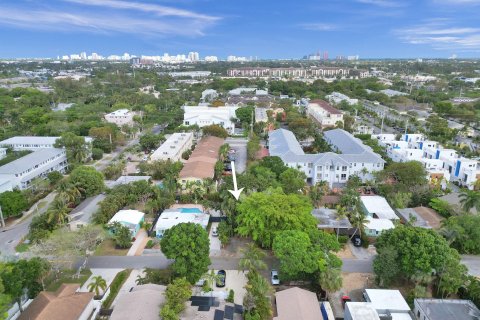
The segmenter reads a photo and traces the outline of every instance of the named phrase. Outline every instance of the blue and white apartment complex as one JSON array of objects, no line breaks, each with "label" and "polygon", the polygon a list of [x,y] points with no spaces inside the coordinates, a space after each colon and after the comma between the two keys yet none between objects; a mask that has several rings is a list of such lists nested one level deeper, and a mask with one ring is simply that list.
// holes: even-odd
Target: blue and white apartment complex
[{"label": "blue and white apartment complex", "polygon": [[270,156],[279,156],[288,167],[295,168],[305,173],[307,177],[307,182],[314,184],[321,181],[326,181],[330,188],[343,186],[348,180],[350,176],[355,175],[359,176],[363,181],[371,179],[374,172],[383,170],[385,161],[369,147],[365,145],[358,139],[346,131],[339,129],[335,129],[324,132],[324,138],[337,153],[333,152],[328,152],[316,154],[305,154],[299,143],[294,135],[291,131],[284,129],[278,129],[269,133],[269,148]]},{"label": "blue and white apartment complex", "polygon": [[377,139],[380,145],[386,148],[388,156],[395,162],[420,161],[423,164],[428,174],[430,180],[437,179],[444,181],[442,187],[445,187],[447,181],[456,182],[462,186],[473,189],[473,185],[480,176],[480,165],[478,161],[460,156],[455,150],[443,148],[439,143],[435,141],[427,140],[423,134],[403,134],[398,141],[395,134],[382,134],[378,135],[372,135],[372,138]]}]

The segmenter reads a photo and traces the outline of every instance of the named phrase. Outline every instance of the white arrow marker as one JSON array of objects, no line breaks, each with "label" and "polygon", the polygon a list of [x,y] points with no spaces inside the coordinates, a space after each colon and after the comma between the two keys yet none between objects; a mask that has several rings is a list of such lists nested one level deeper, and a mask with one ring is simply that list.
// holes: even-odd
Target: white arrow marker
[{"label": "white arrow marker", "polygon": [[232,174],[233,178],[234,190],[228,190],[235,198],[238,201],[240,195],[244,188],[238,189],[237,188],[237,182],[236,177],[235,166],[234,161],[231,161],[231,166]]}]

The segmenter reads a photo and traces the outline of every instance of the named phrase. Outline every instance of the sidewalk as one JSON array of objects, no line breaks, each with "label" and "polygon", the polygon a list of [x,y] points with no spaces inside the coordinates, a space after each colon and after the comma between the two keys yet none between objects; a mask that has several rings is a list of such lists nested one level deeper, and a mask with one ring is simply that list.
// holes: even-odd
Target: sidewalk
[{"label": "sidewalk", "polygon": [[137,256],[141,255],[148,241],[148,237],[147,233],[144,229],[140,229],[136,236],[136,240],[135,241],[132,245],[127,254],[127,256]]}]

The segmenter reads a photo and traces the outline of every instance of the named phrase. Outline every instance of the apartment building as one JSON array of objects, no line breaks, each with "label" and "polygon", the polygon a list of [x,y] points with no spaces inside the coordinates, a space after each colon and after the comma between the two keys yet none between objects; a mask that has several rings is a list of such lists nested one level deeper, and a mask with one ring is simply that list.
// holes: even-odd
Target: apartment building
[{"label": "apartment building", "polygon": [[[54,148],[55,142],[61,137],[41,136],[17,136],[1,141],[0,142],[0,146],[7,148],[11,148],[12,150],[17,151],[27,150],[34,151],[47,148]],[[90,137],[85,137],[85,142],[90,143],[94,140]]]},{"label": "apartment building", "polygon": [[219,125],[226,129],[229,133],[233,133],[235,128],[235,123],[231,120],[237,117],[235,111],[240,107],[234,106],[215,107],[203,106],[184,106],[184,119],[183,123],[185,126],[196,125],[200,127],[208,126],[214,124]]},{"label": "apartment building", "polygon": [[0,146],[0,160],[6,157],[7,153],[7,148],[1,148]]},{"label": "apartment building", "polygon": [[428,174],[430,181],[441,181],[442,187],[446,188],[446,181],[455,182],[462,186],[473,189],[473,185],[480,177],[480,163],[476,160],[466,158],[459,156],[455,150],[443,148],[438,142],[428,140],[421,134],[405,134],[401,136],[400,140],[396,140],[396,136],[392,134],[385,134],[381,135],[372,135],[372,138],[378,139],[379,144],[385,147],[390,158],[395,162],[420,161],[424,166]]},{"label": "apartment building", "polygon": [[323,128],[328,127],[334,127],[339,122],[343,122],[343,113],[331,105],[327,102],[323,100],[311,100],[308,104],[306,111],[307,115],[317,121],[319,125]]},{"label": "apartment building", "polygon": [[278,129],[269,133],[269,151],[271,156],[277,156],[281,158],[286,165],[304,172],[307,177],[307,182],[314,184],[320,181],[326,181],[331,188],[335,186],[343,186],[347,181],[351,175],[358,175],[361,179],[365,181],[372,178],[372,173],[378,171],[383,170],[385,162],[380,156],[372,151],[370,147],[363,145],[360,140],[354,137],[349,133],[343,130],[339,129],[330,130],[324,133],[325,140],[335,149],[342,152],[341,154],[330,152],[315,154],[305,154],[299,143],[294,135],[291,131],[283,129]]},{"label": "apartment building", "polygon": [[154,161],[161,160],[180,161],[183,153],[191,148],[193,143],[193,133],[189,132],[184,133],[175,133],[170,136],[149,158]]},{"label": "apartment building", "polygon": [[118,126],[118,127],[122,127],[123,125],[132,126],[133,126],[134,122],[133,118],[135,114],[135,113],[127,109],[120,109],[105,115],[104,117],[106,122],[112,123]]},{"label": "apartment building", "polygon": [[353,76],[351,77],[365,78],[370,76],[369,71],[342,67],[332,67],[318,66],[320,67],[300,68],[296,68],[292,67],[288,68],[275,68],[257,67],[235,68],[227,70],[227,76],[232,77],[263,77],[286,78],[284,77],[293,78],[331,78]]},{"label": "apartment building", "polygon": [[40,149],[21,158],[0,167],[0,181],[4,182],[9,181],[11,188],[18,188],[21,190],[29,189],[33,180],[37,178],[45,178],[49,172],[56,171],[63,173],[65,172],[67,165],[66,151],[64,149],[52,148],[46,148],[44,149]]},{"label": "apartment building", "polygon": [[337,92],[332,92],[332,93],[326,96],[326,98],[330,103],[339,104],[343,101],[350,105],[354,105],[358,103],[360,101],[357,99],[353,99],[344,94]]}]

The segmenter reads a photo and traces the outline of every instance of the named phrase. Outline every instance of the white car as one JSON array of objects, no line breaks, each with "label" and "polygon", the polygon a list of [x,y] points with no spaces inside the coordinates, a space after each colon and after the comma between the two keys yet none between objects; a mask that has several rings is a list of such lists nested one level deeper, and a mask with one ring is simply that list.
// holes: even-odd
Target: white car
[{"label": "white car", "polygon": [[280,283],[280,281],[278,275],[278,271],[276,270],[271,270],[271,281],[272,285],[279,285]]},{"label": "white car", "polygon": [[218,229],[215,227],[213,227],[212,230],[212,235],[213,237],[217,237],[218,235]]}]

